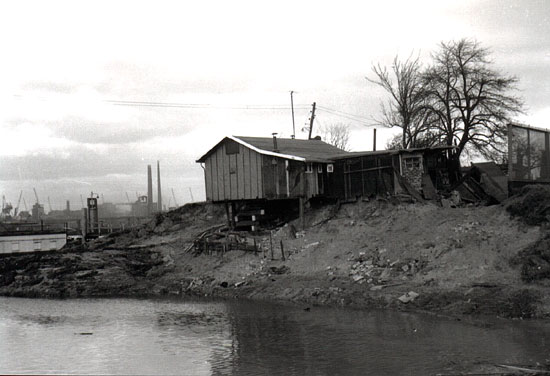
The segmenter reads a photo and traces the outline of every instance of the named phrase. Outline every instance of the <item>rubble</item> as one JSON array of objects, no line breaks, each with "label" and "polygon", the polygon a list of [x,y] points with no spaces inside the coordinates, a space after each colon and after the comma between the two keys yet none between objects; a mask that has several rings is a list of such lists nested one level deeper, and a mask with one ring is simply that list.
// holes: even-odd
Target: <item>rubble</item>
[{"label": "rubble", "polygon": [[399,301],[405,304],[406,304],[415,300],[419,295],[419,294],[413,291],[410,291],[402,295],[398,298]]}]

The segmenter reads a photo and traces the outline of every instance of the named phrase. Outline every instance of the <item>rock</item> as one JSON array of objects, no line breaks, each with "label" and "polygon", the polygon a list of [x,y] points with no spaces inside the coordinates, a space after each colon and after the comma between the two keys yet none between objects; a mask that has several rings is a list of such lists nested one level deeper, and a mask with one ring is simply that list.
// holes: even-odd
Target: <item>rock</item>
[{"label": "rock", "polygon": [[228,286],[228,282],[224,281],[220,283],[220,286],[224,288],[227,288]]},{"label": "rock", "polygon": [[354,282],[358,282],[362,280],[364,280],[365,277],[361,275],[356,274],[352,276],[352,278]]},{"label": "rock", "polygon": [[314,243],[307,244],[307,245],[303,247],[303,249],[307,249],[311,247],[315,247],[315,246],[319,245],[320,242],[312,242]]},{"label": "rock", "polygon": [[442,207],[447,208],[451,208],[453,204],[452,204],[451,200],[445,199],[444,200],[442,197],[441,202]]},{"label": "rock", "polygon": [[455,208],[457,206],[461,203],[461,199],[460,194],[458,191],[454,190],[451,193],[450,200],[452,204]]},{"label": "rock", "polygon": [[290,268],[285,265],[283,265],[279,267],[273,266],[268,269],[274,274],[284,274],[289,272],[290,270]]},{"label": "rock", "polygon": [[409,291],[398,298],[398,300],[405,304],[406,304],[415,300],[419,295],[419,294],[413,291]]},{"label": "rock", "polygon": [[381,285],[377,285],[373,286],[369,289],[372,291],[376,291],[380,290],[385,286]]}]

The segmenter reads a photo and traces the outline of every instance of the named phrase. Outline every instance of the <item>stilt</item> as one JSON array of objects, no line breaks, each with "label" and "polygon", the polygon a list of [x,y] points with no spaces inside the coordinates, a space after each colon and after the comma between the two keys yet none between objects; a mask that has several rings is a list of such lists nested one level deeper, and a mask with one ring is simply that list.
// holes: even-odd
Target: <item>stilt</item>
[{"label": "stilt", "polygon": [[231,228],[231,215],[229,207],[229,204],[226,200],[225,202],[225,208],[226,212],[227,224],[228,228]]},{"label": "stilt", "polygon": [[304,198],[300,197],[299,200],[299,213],[301,229],[304,230],[305,230],[305,226],[304,207]]}]

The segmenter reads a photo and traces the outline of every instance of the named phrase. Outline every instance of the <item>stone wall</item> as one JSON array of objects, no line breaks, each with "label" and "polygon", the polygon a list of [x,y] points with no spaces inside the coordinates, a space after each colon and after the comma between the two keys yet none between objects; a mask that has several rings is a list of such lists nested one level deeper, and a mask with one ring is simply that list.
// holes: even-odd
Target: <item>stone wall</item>
[{"label": "stone wall", "polygon": [[412,154],[406,154],[402,155],[402,175],[413,187],[419,191],[421,191],[422,187],[423,161],[422,154],[418,153]]}]

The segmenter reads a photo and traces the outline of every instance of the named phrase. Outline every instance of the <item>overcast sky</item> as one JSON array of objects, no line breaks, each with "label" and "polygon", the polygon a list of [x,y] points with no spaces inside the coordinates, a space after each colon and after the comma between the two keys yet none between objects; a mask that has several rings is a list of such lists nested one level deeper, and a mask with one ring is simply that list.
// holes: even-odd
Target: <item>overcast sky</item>
[{"label": "overcast sky", "polygon": [[[451,1],[266,1],[172,1],[88,1],[3,1],[0,6],[0,140],[0,191],[15,207],[21,189],[28,207],[34,202],[33,186],[48,211],[48,196],[53,209],[63,209],[68,198],[73,208],[80,208],[80,195],[87,196],[93,191],[103,194],[106,202],[124,202],[146,192],[146,166],[160,160],[165,205],[173,187],[179,205],[191,200],[190,187],[195,200],[204,199],[203,172],[195,161],[225,135],[271,136],[272,131],[283,137],[291,136],[290,90],[294,90],[297,137],[307,136],[300,131],[308,120],[312,102],[318,103],[315,127],[341,122],[351,125],[353,150],[372,150],[372,117],[377,117],[386,93],[365,80],[374,64],[390,65],[393,57],[419,54],[425,64],[439,43],[470,36],[491,49],[496,68],[517,78],[528,114],[517,119],[537,127],[550,127],[550,0]],[[378,149],[398,129],[378,129]],[[351,118],[334,115],[334,110],[359,116]],[[146,103],[176,103],[176,106],[150,106]]]}]

